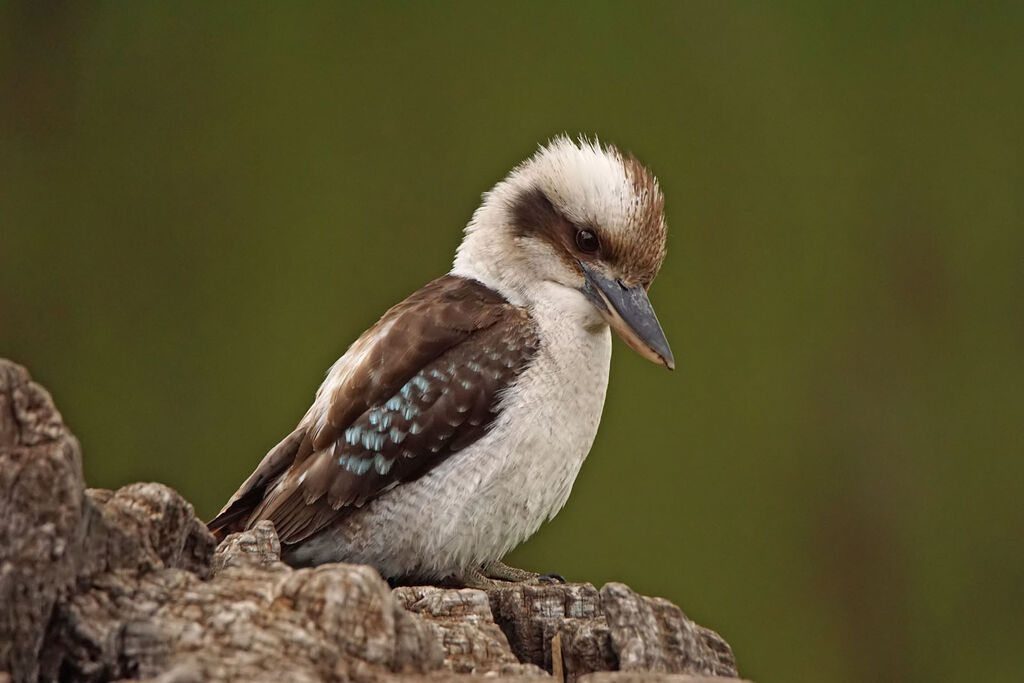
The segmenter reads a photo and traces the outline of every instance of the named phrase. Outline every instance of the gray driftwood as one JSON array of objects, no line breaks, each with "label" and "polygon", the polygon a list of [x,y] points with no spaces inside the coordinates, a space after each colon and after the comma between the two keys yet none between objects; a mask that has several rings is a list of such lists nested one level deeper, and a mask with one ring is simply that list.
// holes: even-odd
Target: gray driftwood
[{"label": "gray driftwood", "polygon": [[428,586],[390,587],[371,567],[340,564],[295,570],[279,562],[280,546],[270,522],[230,537],[218,547],[187,501],[169,487],[154,483],[135,484],[113,491],[84,488],[79,444],[64,424],[48,393],[21,367],[0,358],[0,682],[144,680],[185,683],[195,681],[445,681],[480,675],[523,683],[560,679],[599,683],[698,681],[705,677],[735,677],[736,669],[730,647],[716,633],[697,625],[668,601],[640,596],[623,584],[515,586],[489,592]]}]

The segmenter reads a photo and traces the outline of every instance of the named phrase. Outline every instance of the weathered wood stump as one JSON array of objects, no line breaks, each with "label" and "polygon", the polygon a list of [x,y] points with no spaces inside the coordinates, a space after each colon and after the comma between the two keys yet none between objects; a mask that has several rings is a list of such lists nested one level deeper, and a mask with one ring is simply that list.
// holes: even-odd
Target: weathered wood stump
[{"label": "weathered wood stump", "polygon": [[169,487],[154,483],[133,484],[114,491],[84,489],[79,443],[65,426],[47,391],[32,381],[24,368],[0,358],[0,682],[117,680],[192,681],[447,681],[475,674],[524,683],[556,678],[597,683],[645,681],[698,681],[705,677],[736,677],[735,663],[729,645],[715,633],[691,622],[677,607],[664,600],[639,596],[623,584],[515,586],[489,592],[424,586],[391,587],[369,566],[338,564],[295,570],[282,563],[276,532],[268,521],[217,545],[187,501]]}]

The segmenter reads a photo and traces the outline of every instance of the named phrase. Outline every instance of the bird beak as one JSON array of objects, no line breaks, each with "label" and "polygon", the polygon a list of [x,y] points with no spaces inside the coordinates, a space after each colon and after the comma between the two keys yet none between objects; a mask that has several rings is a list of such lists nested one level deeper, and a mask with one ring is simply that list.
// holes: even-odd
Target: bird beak
[{"label": "bird beak", "polygon": [[579,262],[583,271],[585,282],[581,291],[598,309],[608,323],[627,344],[644,358],[673,370],[675,366],[672,352],[643,286],[628,287],[620,280],[609,279],[587,264]]}]

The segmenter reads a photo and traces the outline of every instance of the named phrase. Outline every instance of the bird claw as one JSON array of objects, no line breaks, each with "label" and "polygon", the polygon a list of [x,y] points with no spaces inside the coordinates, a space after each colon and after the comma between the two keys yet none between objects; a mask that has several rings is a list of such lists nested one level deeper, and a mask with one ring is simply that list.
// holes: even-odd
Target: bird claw
[{"label": "bird claw", "polygon": [[555,573],[547,573],[537,576],[537,582],[541,584],[554,585],[562,585],[567,584],[567,580],[559,574]]}]

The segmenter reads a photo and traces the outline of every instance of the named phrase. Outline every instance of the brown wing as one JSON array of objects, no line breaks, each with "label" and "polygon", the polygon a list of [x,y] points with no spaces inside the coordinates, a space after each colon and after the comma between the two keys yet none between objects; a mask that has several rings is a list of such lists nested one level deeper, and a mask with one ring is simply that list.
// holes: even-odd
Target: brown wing
[{"label": "brown wing", "polygon": [[268,454],[261,465],[210,526],[222,535],[265,518],[274,522],[283,543],[294,543],[316,532],[351,506],[358,506],[399,483],[416,479],[484,434],[495,417],[500,394],[532,360],[539,346],[535,327],[527,314],[478,282],[447,275],[432,282],[393,308],[357,341],[333,369],[320,392],[330,391],[329,404],[323,419],[312,409],[298,429]]}]

